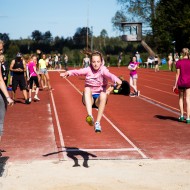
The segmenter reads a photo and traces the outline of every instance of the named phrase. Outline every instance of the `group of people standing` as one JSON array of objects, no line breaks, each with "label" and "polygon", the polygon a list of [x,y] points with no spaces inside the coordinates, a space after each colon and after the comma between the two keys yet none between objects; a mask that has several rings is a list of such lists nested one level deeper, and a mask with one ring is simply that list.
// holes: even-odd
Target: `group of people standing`
[{"label": "group of people standing", "polygon": [[66,54],[65,53],[62,57],[62,55],[58,53],[59,54],[55,54],[52,56],[53,55],[48,55],[47,58],[48,65],[48,69],[60,69],[60,71],[63,67],[65,70],[68,70],[68,55]]},{"label": "group of people standing", "polygon": [[[22,91],[25,102],[24,103],[29,105],[32,101],[32,92],[35,92],[34,98],[34,101],[40,101],[40,99],[38,96],[40,85],[43,89],[47,89],[52,90],[51,83],[50,85],[50,80],[47,67],[48,65],[46,58],[46,54],[40,54],[40,58],[38,55],[28,55],[24,56],[20,53],[17,53],[16,57],[12,60],[9,69],[6,64],[6,71],[2,72],[2,74],[7,76],[3,78],[5,83],[8,88],[8,89],[12,91],[12,98],[16,103],[16,93],[18,85],[21,91]],[[7,83],[9,73],[10,73],[9,86],[8,85],[8,81]]]}]

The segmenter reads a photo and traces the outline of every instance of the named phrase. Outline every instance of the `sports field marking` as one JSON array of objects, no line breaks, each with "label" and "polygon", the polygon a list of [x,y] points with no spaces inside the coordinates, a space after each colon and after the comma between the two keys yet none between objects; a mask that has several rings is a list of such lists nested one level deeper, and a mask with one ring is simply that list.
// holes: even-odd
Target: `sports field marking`
[{"label": "sports field marking", "polygon": [[[161,108],[177,115],[179,115],[179,112],[180,110],[176,108],[163,103],[148,97],[141,94],[138,98],[139,98],[153,105]],[[184,113],[186,113],[185,111]],[[174,111],[175,110],[177,111]]]},{"label": "sports field marking", "polygon": [[[172,86],[173,85],[160,82],[157,82],[157,84],[159,84],[163,86],[167,86],[172,87]],[[153,80],[143,78],[139,79],[143,81],[144,79],[144,81],[148,81],[153,82]]]},{"label": "sports field marking", "polygon": [[[177,96],[177,94],[173,93],[175,92],[169,92],[155,88],[145,85],[142,85],[145,87],[156,90],[162,92],[172,95]],[[172,91],[172,89],[170,90]]]},{"label": "sports field marking", "polygon": [[63,148],[61,147],[65,147],[64,139],[62,134],[62,130],[61,129],[59,120],[56,107],[53,94],[54,93],[50,92],[52,102],[53,108],[55,115],[56,122],[59,136],[61,148],[62,150],[61,154],[62,152],[63,159],[67,158],[66,154]]},{"label": "sports field marking", "polygon": [[151,75],[151,77],[154,76],[155,78],[159,78],[160,80],[161,76],[164,77],[168,77],[163,79],[166,80],[174,82],[175,80],[175,74],[173,75],[169,75],[171,74],[167,75],[169,74],[161,71],[158,73],[158,74],[154,72],[147,72],[149,73],[141,71],[140,74],[146,74],[147,75],[148,74],[147,78],[148,77]]},{"label": "sports field marking", "polygon": [[80,149],[82,148],[78,149],[74,149],[70,148],[72,149],[67,148],[69,149],[64,148],[65,150],[63,151],[70,152],[81,151],[85,151],[89,152],[87,151],[99,152],[103,151],[104,152],[111,152],[109,151],[115,152],[119,151],[119,152],[134,151],[138,151],[138,149],[136,148],[126,148],[112,149]]},{"label": "sports field marking", "polygon": [[[133,148],[133,150],[135,150],[145,159],[149,158],[137,147],[137,146],[128,139],[129,138],[125,136],[112,122],[103,114],[103,116],[114,129],[128,142]],[[82,94],[77,87],[66,78],[65,78],[70,85],[78,92],[82,95]],[[120,151],[120,149],[117,149],[117,151]]]}]

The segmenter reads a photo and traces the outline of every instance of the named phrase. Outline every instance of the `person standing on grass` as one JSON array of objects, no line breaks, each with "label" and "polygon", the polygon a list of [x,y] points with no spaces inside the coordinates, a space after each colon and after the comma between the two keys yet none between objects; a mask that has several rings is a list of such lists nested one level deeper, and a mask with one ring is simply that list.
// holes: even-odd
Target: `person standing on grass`
[{"label": "person standing on grass", "polygon": [[172,67],[173,59],[172,54],[171,52],[168,56],[168,63],[169,71],[173,70],[172,69]]},{"label": "person standing on grass", "polygon": [[89,66],[90,64],[90,60],[87,54],[86,54],[84,59],[83,57],[83,60],[82,67],[85,68]]},{"label": "person standing on grass", "polygon": [[[109,71],[104,65],[103,62],[103,57],[101,53],[97,51],[95,51],[91,53],[90,62],[90,66],[86,68],[84,68],[77,70],[71,70],[60,74],[61,77],[76,76],[84,76],[86,77],[85,82],[85,86],[83,94],[82,103],[86,106],[87,114],[86,121],[90,126],[94,126],[95,132],[101,132],[101,127],[100,123],[102,118],[106,103],[107,103],[108,96],[111,92],[106,90],[107,88],[108,83],[107,79],[111,80],[113,83],[118,85],[118,89],[122,82],[118,77],[111,73]],[[92,113],[92,108],[98,108],[98,112],[95,124],[94,123],[94,119]]]},{"label": "person standing on grass", "polygon": [[118,57],[118,63],[117,64],[118,68],[119,68],[121,64],[122,58],[123,53],[121,51]]},{"label": "person standing on grass", "polygon": [[156,54],[154,60],[155,68],[155,72],[159,72],[159,65],[158,56]]},{"label": "person standing on grass", "polygon": [[187,111],[186,122],[188,124],[190,124],[190,56],[189,49],[187,48],[183,48],[182,51],[182,59],[176,62],[176,76],[175,83],[173,89],[174,92],[176,88],[179,90],[179,102],[180,114],[179,121],[183,121],[185,120],[184,113],[184,98],[186,101],[186,107]]},{"label": "person standing on grass", "polygon": [[128,66],[128,68],[130,71],[130,86],[133,88],[134,92],[129,95],[132,97],[138,96],[140,95],[140,91],[137,90],[137,82],[138,76],[137,72],[138,64],[136,56],[133,56]]},{"label": "person standing on grass", "polygon": [[[9,105],[13,105],[14,103],[14,102],[10,97],[3,79],[1,69],[1,64],[0,67],[0,141],[1,143],[1,138],[3,134],[4,120],[6,110],[7,106],[7,104]],[[3,45],[4,45],[3,41],[0,40],[0,57],[3,53]],[[1,149],[0,150],[0,157],[2,156]]]},{"label": "person standing on grass", "polygon": [[68,68],[68,57],[66,53],[64,56],[64,70],[66,70],[67,72]]}]

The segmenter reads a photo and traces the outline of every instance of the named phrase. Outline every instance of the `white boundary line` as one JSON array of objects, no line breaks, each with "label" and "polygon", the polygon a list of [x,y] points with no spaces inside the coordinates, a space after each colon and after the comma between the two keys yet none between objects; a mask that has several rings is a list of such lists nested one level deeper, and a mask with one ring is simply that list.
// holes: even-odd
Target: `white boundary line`
[{"label": "white boundary line", "polygon": [[[114,129],[128,142],[133,148],[133,150],[139,151],[137,152],[145,159],[149,158],[138,148],[132,143],[133,142],[129,140],[116,126],[103,114],[103,116]],[[66,78],[65,78],[69,84],[72,84],[70,85],[74,87],[74,89],[76,89],[82,96],[82,94],[77,87]],[[118,151],[121,149],[117,149]]]},{"label": "white boundary line", "polygon": [[169,92],[155,88],[145,85],[144,86],[144,87],[152,89],[158,91],[166,93],[172,95],[176,96],[178,95],[173,92]]},{"label": "white boundary line", "polygon": [[[173,107],[158,101],[150,98],[146,96],[142,95],[141,95],[137,98],[141,98],[140,99],[149,103],[153,105],[161,108],[177,115],[179,115],[179,111],[181,110],[178,109]],[[184,113],[186,113],[185,111]],[[177,111],[174,111],[175,110]]]},{"label": "white boundary line", "polygon": [[67,152],[83,151],[87,151],[98,152],[102,152],[100,151],[107,152],[105,151],[110,152],[118,152],[116,151],[121,152],[132,151],[136,151],[139,149],[133,148],[127,148],[113,149],[80,149],[74,148],[76,149],[72,148],[74,149],[70,148],[72,149],[67,148],[69,149],[64,148],[64,151]]},{"label": "white boundary line", "polygon": [[60,142],[61,148],[63,152],[62,153],[63,159],[66,159],[67,157],[65,152],[63,148],[64,147],[65,147],[64,139],[62,134],[62,130],[61,129],[59,120],[56,107],[55,104],[54,97],[52,92],[50,92],[52,103],[55,116],[57,126]]}]

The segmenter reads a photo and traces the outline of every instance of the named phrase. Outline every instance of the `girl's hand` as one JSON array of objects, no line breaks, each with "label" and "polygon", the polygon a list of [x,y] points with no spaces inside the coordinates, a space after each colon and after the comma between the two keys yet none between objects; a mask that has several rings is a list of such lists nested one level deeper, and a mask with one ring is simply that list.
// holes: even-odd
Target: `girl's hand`
[{"label": "girl's hand", "polygon": [[7,99],[8,105],[13,106],[14,105],[14,101],[9,97],[7,97]]},{"label": "girl's hand", "polygon": [[61,73],[60,76],[61,77],[65,78],[69,76],[68,72],[63,72],[65,73]]},{"label": "girl's hand", "polygon": [[175,86],[173,86],[173,93],[177,87]]}]

